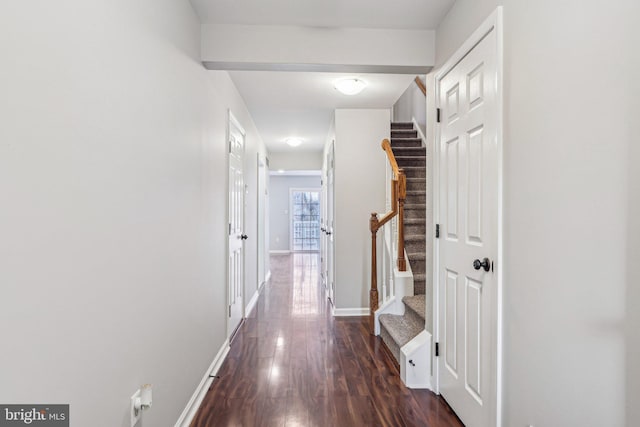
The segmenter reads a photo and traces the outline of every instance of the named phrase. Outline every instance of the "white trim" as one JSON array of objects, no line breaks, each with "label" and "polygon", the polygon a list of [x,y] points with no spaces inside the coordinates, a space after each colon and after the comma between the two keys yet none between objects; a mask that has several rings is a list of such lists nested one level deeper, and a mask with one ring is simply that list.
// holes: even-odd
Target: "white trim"
[{"label": "white trim", "polygon": [[266,274],[264,283],[268,282],[270,280],[271,276],[271,270],[268,270]]},{"label": "white trim", "polygon": [[292,252],[289,250],[270,250],[269,253],[272,254],[289,254]]},{"label": "white trim", "polygon": [[174,427],[188,427],[191,423],[201,404],[213,380],[212,375],[216,375],[229,352],[230,348],[229,341],[225,339],[225,341],[206,372],[176,423]]},{"label": "white trim", "polygon": [[422,140],[422,146],[425,146],[426,144],[427,139],[415,117],[412,116],[412,122],[415,129],[416,130],[417,130],[418,135]]},{"label": "white trim", "polygon": [[337,308],[333,307],[333,317],[358,316],[368,316],[370,312],[369,308],[365,307],[366,308]]},{"label": "white trim", "polygon": [[[498,6],[495,10],[472,34],[435,74],[435,105],[439,108],[439,82],[479,43],[493,30],[496,35],[496,62],[497,80],[496,84],[497,94],[496,100],[497,120],[498,178],[498,228],[496,274],[497,280],[496,311],[496,343],[496,395],[494,419],[497,427],[502,425],[503,389],[502,385],[503,379],[503,280],[504,231],[503,227],[504,219],[504,144],[503,137],[504,125],[503,56],[503,6]],[[439,171],[434,169],[434,217],[435,223],[439,223]],[[434,294],[440,288],[438,271],[439,255],[439,242],[434,236]],[[440,125],[436,123],[436,132],[434,140],[435,158],[439,157],[439,147]],[[434,326],[435,342],[439,342],[439,316],[436,316]],[[438,376],[437,367],[439,363],[434,363],[434,376]],[[435,381],[435,391],[439,394],[439,381]],[[440,295],[434,295],[434,301],[436,306]]]},{"label": "white trim", "polygon": [[259,292],[260,291],[256,290],[251,298],[248,303],[245,309],[245,318],[249,315],[256,305],[258,301],[259,296]]}]

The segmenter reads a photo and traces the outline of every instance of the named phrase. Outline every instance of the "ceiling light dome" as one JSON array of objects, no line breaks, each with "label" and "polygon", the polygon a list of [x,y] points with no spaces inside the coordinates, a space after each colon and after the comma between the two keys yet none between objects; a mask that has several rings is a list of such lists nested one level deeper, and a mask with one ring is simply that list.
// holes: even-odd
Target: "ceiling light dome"
[{"label": "ceiling light dome", "polygon": [[355,78],[343,78],[345,79],[340,79],[334,82],[334,86],[337,90],[346,95],[355,95],[361,92],[367,85],[365,81]]},{"label": "ceiling light dome", "polygon": [[286,139],[286,143],[292,147],[296,147],[302,144],[302,140],[299,138],[291,137]]}]

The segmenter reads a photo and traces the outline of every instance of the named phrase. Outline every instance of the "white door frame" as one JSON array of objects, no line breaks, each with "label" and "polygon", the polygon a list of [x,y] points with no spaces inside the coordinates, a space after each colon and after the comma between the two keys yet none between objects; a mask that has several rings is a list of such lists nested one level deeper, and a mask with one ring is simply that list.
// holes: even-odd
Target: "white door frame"
[{"label": "white door frame", "polygon": [[[503,327],[503,196],[503,159],[504,155],[503,144],[503,128],[504,124],[503,105],[503,11],[501,5],[487,18],[435,74],[432,102],[435,108],[440,108],[439,101],[439,83],[490,31],[495,31],[496,39],[497,96],[496,103],[498,116],[497,122],[498,178],[498,223],[497,258],[494,262],[494,267],[496,271],[497,295],[496,308],[496,363],[496,396],[495,419],[497,427],[502,426],[502,421]],[[440,126],[436,123],[435,130],[435,136],[431,142],[434,155],[432,159],[434,189],[433,204],[433,227],[440,222],[440,172],[438,162],[433,159],[438,159],[440,155]],[[433,244],[434,250],[432,279],[434,284],[433,293],[433,322],[434,342],[440,342],[440,330],[439,319],[440,311],[439,302],[440,298],[439,291],[440,287],[439,278],[439,241],[434,235]],[[434,360],[433,382],[434,391],[440,394],[438,363]]]}]

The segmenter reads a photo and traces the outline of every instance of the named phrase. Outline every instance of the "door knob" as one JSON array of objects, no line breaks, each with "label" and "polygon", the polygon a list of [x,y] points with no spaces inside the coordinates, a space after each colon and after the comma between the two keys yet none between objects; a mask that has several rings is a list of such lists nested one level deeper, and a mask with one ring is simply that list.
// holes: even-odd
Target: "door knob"
[{"label": "door knob", "polygon": [[242,240],[244,240],[248,239],[248,236],[246,234],[242,234],[241,237]]},{"label": "door knob", "polygon": [[326,232],[327,235],[331,235],[333,233],[329,231]]},{"label": "door knob", "polygon": [[490,269],[490,265],[491,263],[489,259],[485,257],[481,262],[479,259],[477,259],[473,261],[473,266],[475,270],[480,270],[480,268],[483,268],[487,273]]}]

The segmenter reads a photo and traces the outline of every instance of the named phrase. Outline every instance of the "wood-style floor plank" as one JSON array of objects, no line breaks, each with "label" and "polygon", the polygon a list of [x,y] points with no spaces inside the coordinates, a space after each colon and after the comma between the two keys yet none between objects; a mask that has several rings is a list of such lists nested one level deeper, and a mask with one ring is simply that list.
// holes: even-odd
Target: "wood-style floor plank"
[{"label": "wood-style floor plank", "polygon": [[263,426],[326,427],[395,426],[458,427],[463,425],[444,401],[429,391],[408,389],[402,384],[396,367],[383,348],[379,338],[370,336],[366,317],[333,318],[331,308],[319,283],[319,257],[315,254],[274,255],[271,261],[272,279],[265,285],[255,309],[250,313],[233,340],[229,353],[190,427]]}]

